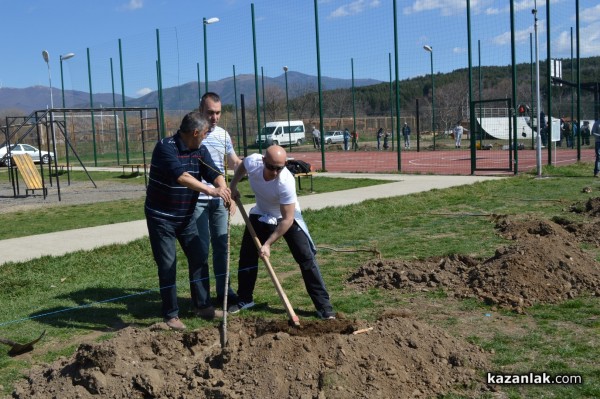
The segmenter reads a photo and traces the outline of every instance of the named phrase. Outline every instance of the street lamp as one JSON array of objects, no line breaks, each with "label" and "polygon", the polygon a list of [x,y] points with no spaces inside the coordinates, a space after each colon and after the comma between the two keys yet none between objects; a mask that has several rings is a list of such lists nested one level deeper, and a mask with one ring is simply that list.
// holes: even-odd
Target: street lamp
[{"label": "street lamp", "polygon": [[[61,85],[62,103],[62,107],[64,110],[65,106],[64,86],[63,73],[63,61],[71,58],[75,56],[75,54],[71,52],[60,56],[60,63]],[[65,140],[65,146],[66,160],[68,166],[69,164],[69,154],[68,147],[67,130],[66,113],[63,111],[63,117]],[[67,166],[68,183],[70,186],[70,171]]]},{"label": "street lamp", "polygon": [[68,54],[60,55],[60,62],[61,82],[62,103],[62,107],[65,108],[64,90],[63,71],[63,61],[74,57],[76,55],[73,53],[66,53]]},{"label": "street lamp", "polygon": [[285,66],[283,68],[285,75],[286,96],[286,102],[287,114],[288,124],[289,144],[289,151],[292,152],[291,130],[290,117],[289,105],[288,86],[288,79],[287,74],[288,68],[289,67]]},{"label": "street lamp", "polygon": [[433,141],[433,145],[434,151],[436,147],[435,144],[435,87],[434,83],[433,60],[433,50],[432,46],[428,45],[424,45],[423,47],[426,51],[430,53],[431,72],[432,92],[432,123]]},{"label": "street lamp", "polygon": [[49,62],[49,53],[45,50],[43,50],[42,53],[43,58],[47,65],[48,71],[49,82],[50,92],[51,105],[50,108],[53,108],[53,96],[52,91],[51,74]]},{"label": "street lamp", "polygon": [[[51,74],[49,62],[49,52],[43,49],[42,54],[43,58],[47,65],[49,81],[50,93],[50,98],[51,102],[50,107],[50,127],[52,138],[52,145],[53,155],[50,161],[54,160],[56,164],[56,145],[55,132],[53,122],[54,122],[52,109],[54,108],[53,101],[52,87],[51,78]],[[56,177],[58,191],[58,197],[60,202],[60,187],[58,181],[58,173]],[[50,151],[49,144],[48,142],[48,151]],[[51,169],[51,162],[49,162],[49,166]],[[50,180],[51,185],[53,180]],[[41,158],[41,151],[40,153],[40,160]]]},{"label": "street lamp", "polygon": [[204,51],[205,73],[205,93],[208,92],[208,85],[207,54],[207,48],[206,31],[206,27],[208,24],[212,24],[218,22],[219,22],[219,18],[214,17],[212,18],[208,18],[210,19],[203,18],[203,29],[204,47]]}]

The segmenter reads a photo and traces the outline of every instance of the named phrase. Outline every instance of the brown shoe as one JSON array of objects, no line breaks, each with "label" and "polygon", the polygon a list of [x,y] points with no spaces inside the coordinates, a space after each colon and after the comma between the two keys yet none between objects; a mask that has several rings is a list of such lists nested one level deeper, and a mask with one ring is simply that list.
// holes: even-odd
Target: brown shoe
[{"label": "brown shoe", "polygon": [[181,321],[178,317],[176,317],[169,319],[165,319],[165,324],[166,322],[167,326],[174,330],[184,330],[187,328],[186,327]]},{"label": "brown shoe", "polygon": [[210,306],[205,308],[199,309],[195,309],[194,312],[198,317],[208,320],[211,320],[215,318],[223,318],[224,312],[221,310]]}]

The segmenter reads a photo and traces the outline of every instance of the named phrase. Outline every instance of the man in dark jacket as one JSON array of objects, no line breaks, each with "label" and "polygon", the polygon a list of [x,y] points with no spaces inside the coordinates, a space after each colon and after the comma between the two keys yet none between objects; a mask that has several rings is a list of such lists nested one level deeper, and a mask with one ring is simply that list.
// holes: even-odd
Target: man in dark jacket
[{"label": "man in dark jacket", "polygon": [[[189,276],[192,302],[196,312],[209,319],[215,317],[215,312],[210,302],[208,291],[205,286],[208,282],[208,268],[202,256],[197,226],[193,216],[199,192],[222,198],[225,203],[232,204],[230,192],[223,176],[219,173],[208,152],[200,150],[200,144],[206,136],[209,126],[208,121],[199,112],[191,112],[184,117],[177,133],[173,136],[162,139],[156,144],[152,156],[149,181],[145,205],[145,213],[153,255],[158,268],[159,283],[162,302],[162,316],[169,327],[180,331],[186,328],[179,318],[179,308],[177,302],[176,275],[176,241],[179,242],[188,260]],[[213,188],[201,182],[202,178],[206,181],[213,183]]]}]

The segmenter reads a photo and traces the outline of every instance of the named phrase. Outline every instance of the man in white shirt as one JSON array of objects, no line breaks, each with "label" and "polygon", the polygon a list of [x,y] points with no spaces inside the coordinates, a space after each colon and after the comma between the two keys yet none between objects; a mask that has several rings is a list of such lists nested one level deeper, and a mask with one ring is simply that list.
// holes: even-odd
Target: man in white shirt
[{"label": "man in white shirt", "polygon": [[320,149],[320,132],[314,125],[313,127],[312,133],[313,137],[313,144],[315,149]]},{"label": "man in white shirt", "polygon": [[457,148],[461,148],[461,142],[462,136],[464,129],[462,126],[460,121],[458,121],[454,129],[455,147]]},{"label": "man in white shirt", "polygon": [[[209,270],[208,265],[209,245],[212,244],[213,254],[213,269],[215,277],[217,304],[222,304],[224,299],[228,244],[228,210],[221,199],[217,197],[212,197],[200,192],[194,215],[200,237],[201,249],[206,266],[205,270]],[[225,176],[226,170],[234,170],[241,162],[234,149],[231,138],[228,132],[218,126],[221,114],[221,101],[219,95],[213,92],[207,92],[202,96],[199,110],[209,122],[209,133],[202,143],[201,154],[209,153],[220,174]],[[228,298],[228,303],[236,303],[237,299],[233,290],[229,287]],[[210,285],[209,276],[205,275],[202,283],[207,291],[210,292]],[[222,312],[217,310],[216,317],[222,317]]]},{"label": "man in white shirt", "polygon": [[264,257],[269,259],[272,245],[283,236],[295,260],[299,264],[306,289],[317,311],[317,315],[323,319],[335,319],[335,314],[315,257],[316,249],[303,219],[297,197],[294,177],[286,167],[286,152],[282,147],[274,145],[267,148],[264,156],[253,154],[245,158],[236,170],[230,186],[233,198],[239,198],[238,183],[246,174],[256,198],[256,204],[250,211],[249,219],[262,245],[258,252],[247,227],[245,230],[240,250],[238,277],[238,293],[239,301],[236,309],[230,309],[231,314],[254,306],[253,293],[257,277],[258,259]]}]

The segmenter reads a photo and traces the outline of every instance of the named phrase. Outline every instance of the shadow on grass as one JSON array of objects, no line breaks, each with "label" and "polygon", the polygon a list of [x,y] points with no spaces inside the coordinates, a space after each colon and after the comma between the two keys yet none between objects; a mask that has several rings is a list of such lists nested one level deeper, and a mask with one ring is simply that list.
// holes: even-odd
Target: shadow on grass
[{"label": "shadow on grass", "polygon": [[[54,327],[63,328],[63,327],[93,330],[111,330],[124,328],[132,324],[140,326],[148,326],[155,323],[157,317],[161,318],[161,301],[158,291],[154,290],[111,288],[89,288],[60,296],[56,298],[79,304],[72,307],[59,307],[49,308],[30,314],[30,318]],[[178,298],[180,308],[184,311],[191,308],[191,298]]]},{"label": "shadow on grass", "polygon": [[124,180],[136,179],[144,176],[144,174],[140,172],[132,172],[134,173],[129,173],[123,174],[118,176],[117,179]]}]

